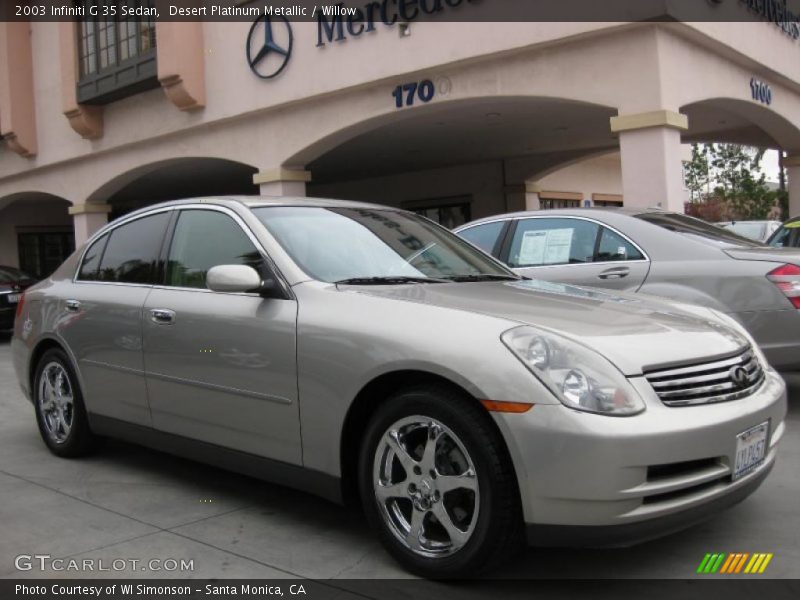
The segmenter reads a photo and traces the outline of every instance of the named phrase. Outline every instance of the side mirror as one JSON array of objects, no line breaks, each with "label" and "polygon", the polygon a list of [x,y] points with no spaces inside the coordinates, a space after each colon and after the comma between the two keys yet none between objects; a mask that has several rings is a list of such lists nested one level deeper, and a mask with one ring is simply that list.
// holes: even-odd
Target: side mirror
[{"label": "side mirror", "polygon": [[262,279],[258,272],[252,267],[244,265],[218,265],[208,270],[206,277],[206,285],[209,290],[220,292],[250,292],[262,289]]}]

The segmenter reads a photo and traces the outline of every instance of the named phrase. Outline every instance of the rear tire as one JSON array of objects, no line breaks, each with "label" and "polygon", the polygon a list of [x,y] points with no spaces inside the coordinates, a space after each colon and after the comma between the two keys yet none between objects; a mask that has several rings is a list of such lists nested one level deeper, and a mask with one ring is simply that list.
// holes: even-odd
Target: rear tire
[{"label": "rear tire", "polygon": [[474,575],[508,560],[521,546],[523,526],[519,491],[510,457],[502,438],[487,412],[473,400],[457,390],[444,385],[415,386],[395,394],[378,409],[369,422],[359,457],[359,491],[368,521],[389,553],[409,571],[427,578],[460,578]]},{"label": "rear tire", "polygon": [[95,448],[97,439],[90,429],[83,400],[82,393],[70,361],[65,352],[57,347],[44,352],[36,367],[33,389],[33,397],[38,427],[43,440],[52,453],[61,457],[77,457],[87,454]]}]

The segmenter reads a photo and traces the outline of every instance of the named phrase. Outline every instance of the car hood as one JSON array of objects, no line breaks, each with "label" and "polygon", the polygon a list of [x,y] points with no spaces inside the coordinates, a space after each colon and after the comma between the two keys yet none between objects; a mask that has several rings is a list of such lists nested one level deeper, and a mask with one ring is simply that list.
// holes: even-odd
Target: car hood
[{"label": "car hood", "polygon": [[360,293],[392,299],[422,303],[488,315],[537,327],[569,338],[596,350],[614,363],[627,376],[639,375],[649,367],[685,363],[735,352],[747,346],[749,342],[742,334],[716,318],[709,309],[677,304],[641,295],[625,294],[535,280],[502,282],[410,285],[385,287],[359,287]]}]

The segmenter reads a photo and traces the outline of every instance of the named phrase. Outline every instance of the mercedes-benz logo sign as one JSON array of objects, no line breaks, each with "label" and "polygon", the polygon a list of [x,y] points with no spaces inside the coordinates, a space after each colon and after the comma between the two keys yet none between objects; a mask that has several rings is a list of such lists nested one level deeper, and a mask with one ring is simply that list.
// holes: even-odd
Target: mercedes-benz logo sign
[{"label": "mercedes-benz logo sign", "polygon": [[270,79],[276,77],[286,67],[291,55],[293,43],[293,35],[290,23],[285,17],[264,15],[255,20],[248,34],[246,51],[248,64],[251,70],[259,77],[263,79]]},{"label": "mercedes-benz logo sign", "polygon": [[729,376],[731,380],[738,388],[742,389],[746,388],[749,384],[749,376],[745,368],[741,366],[733,366],[729,372]]}]

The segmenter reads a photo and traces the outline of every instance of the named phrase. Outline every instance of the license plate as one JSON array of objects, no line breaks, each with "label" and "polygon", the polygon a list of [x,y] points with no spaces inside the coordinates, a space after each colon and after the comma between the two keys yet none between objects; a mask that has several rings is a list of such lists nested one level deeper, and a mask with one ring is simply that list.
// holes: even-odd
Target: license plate
[{"label": "license plate", "polygon": [[14,304],[18,303],[20,296],[20,294],[8,294],[7,299],[9,304]]},{"label": "license plate", "polygon": [[768,420],[737,435],[735,462],[733,476],[734,481],[749,473],[759,466],[765,459],[769,425]]}]

